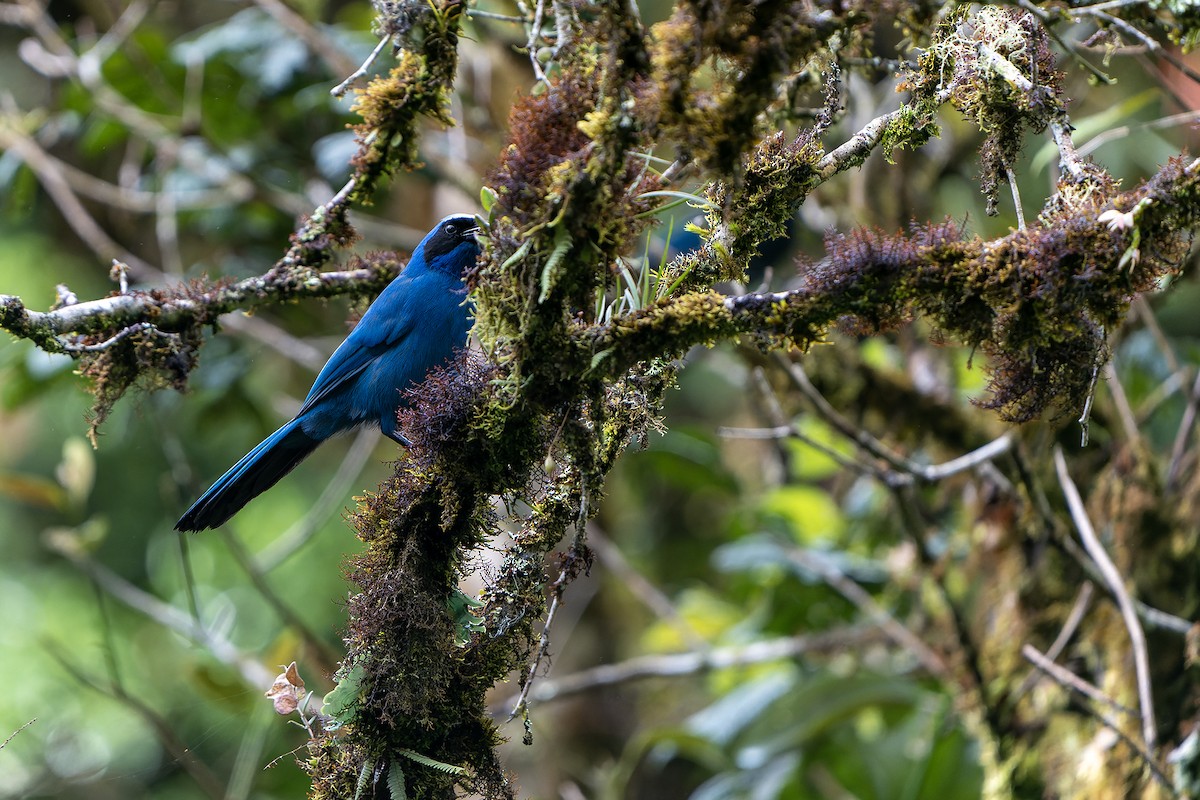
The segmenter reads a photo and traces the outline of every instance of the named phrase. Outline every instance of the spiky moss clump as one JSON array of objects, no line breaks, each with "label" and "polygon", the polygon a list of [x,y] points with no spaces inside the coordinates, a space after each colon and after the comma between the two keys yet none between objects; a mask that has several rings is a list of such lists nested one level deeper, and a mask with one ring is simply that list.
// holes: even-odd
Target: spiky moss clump
[{"label": "spiky moss clump", "polygon": [[[621,69],[614,54],[588,49],[568,53],[545,91],[518,101],[510,116],[510,142],[487,180],[498,196],[489,247],[493,267],[475,282],[481,293],[477,331],[485,341],[517,335],[527,321],[526,298],[536,298],[539,306],[590,314],[596,288],[607,278],[607,267],[649,223],[638,217],[652,208],[652,200],[640,196],[658,186],[657,178],[634,152],[651,146],[652,121],[638,117],[647,104],[638,100],[646,85],[633,72],[617,96],[600,90]],[[587,34],[582,40],[610,42],[600,29]]]},{"label": "spiky moss clump", "polygon": [[856,333],[872,333],[896,327],[918,311],[928,316],[947,336],[982,350],[991,360],[988,407],[999,409],[1003,417],[1017,422],[1032,419],[1055,402],[1062,408],[1077,408],[1090,387],[1092,370],[1104,346],[1103,328],[1096,318],[1109,319],[1128,303],[1128,282],[1118,279],[1116,290],[1097,270],[1082,267],[1097,245],[1091,237],[1101,237],[1112,269],[1120,256],[1105,228],[1091,219],[1081,224],[1083,238],[1069,246],[1060,229],[1031,229],[1016,233],[984,252],[980,240],[962,242],[958,228],[951,223],[924,228],[908,236],[863,230],[827,238],[827,259],[807,276],[806,291],[830,301],[845,315],[841,324]]},{"label": "spiky moss clump", "polygon": [[359,150],[353,159],[356,181],[350,200],[368,203],[379,179],[399,169],[410,169],[418,165],[417,121],[423,116],[445,125],[454,125],[449,113],[451,88],[457,64],[457,42],[464,6],[461,0],[438,0],[422,5],[381,3],[381,13],[391,8],[394,17],[381,16],[379,26],[385,34],[399,40],[420,40],[417,49],[399,51],[396,65],[388,76],[376,78],[358,93],[353,109],[364,121],[354,126]]},{"label": "spiky moss clump", "polygon": [[892,329],[920,313],[940,328],[935,335],[980,349],[991,361],[989,397],[983,404],[1010,421],[1028,421],[1050,409],[1077,411],[1090,388],[1093,372],[1105,359],[1106,334],[1120,322],[1134,295],[1154,290],[1160,279],[1177,271],[1188,249],[1188,232],[1200,217],[1200,161],[1173,160],[1138,189],[1109,199],[1101,179],[1068,186],[1082,190],[1068,199],[1053,198],[1046,214],[1033,226],[992,242],[966,237],[955,222],[913,228],[907,235],[865,230],[826,237],[827,258],[801,267],[805,282],[799,291],[732,298],[696,292],[664,301],[600,327],[577,332],[576,347],[589,354],[596,377],[618,376],[635,363],[694,345],[751,332],[768,336],[767,344],[791,343],[803,348],[820,337],[823,327],[836,320],[852,333],[869,334]]},{"label": "spiky moss clump", "polygon": [[1134,229],[1139,232],[1139,258],[1132,261],[1135,268],[1145,256],[1151,257],[1151,263],[1143,267],[1150,268],[1159,261],[1177,259],[1177,249],[1192,240],[1192,230],[1200,219],[1200,159],[1190,161],[1178,156],[1172,159],[1152,177],[1135,190],[1117,198],[1112,205],[1115,210],[1130,214]]},{"label": "spiky moss clump", "polygon": [[347,247],[358,239],[358,233],[349,222],[347,215],[350,201],[349,197],[339,197],[329,204],[319,207],[314,214],[306,218],[301,227],[290,235],[288,252],[274,266],[274,272],[302,267],[315,270],[333,261],[337,250]]},{"label": "spiky moss clump", "polygon": [[311,738],[306,747],[306,756],[298,757],[297,762],[310,778],[309,800],[341,800],[354,797],[358,794],[359,780],[362,766],[369,757],[330,735],[325,735]]},{"label": "spiky moss clump", "polygon": [[[586,51],[572,57],[551,79],[544,91],[518,99],[509,114],[509,143],[501,154],[496,167],[488,176],[488,183],[498,194],[502,215],[510,218],[517,227],[530,226],[566,201],[554,176],[566,165],[575,165],[579,170],[586,159],[585,148],[591,141],[579,125],[596,106],[598,95],[595,54]],[[501,252],[508,256],[517,249],[518,243]]]},{"label": "spiky moss clump", "polygon": [[[497,196],[487,249],[488,265],[470,281],[476,297],[476,333],[491,354],[511,371],[506,377],[510,398],[559,416],[571,416],[582,399],[577,379],[588,370],[587,354],[570,346],[569,331],[591,319],[598,294],[613,280],[612,265],[648,223],[647,214],[656,200],[643,196],[659,184],[638,152],[651,148],[654,120],[644,118],[646,85],[636,60],[627,54],[641,50],[640,29],[608,13],[591,23],[578,40],[592,44],[564,53],[559,69],[544,92],[521,101],[512,114],[511,139],[489,181]],[[603,390],[596,382],[582,386],[592,396]]]},{"label": "spiky moss clump", "polygon": [[707,230],[703,232],[704,244],[699,252],[684,253],[665,268],[660,279],[677,288],[677,293],[708,289],[715,284],[727,280],[743,280],[751,258],[759,252],[760,244],[787,236],[787,225],[807,196],[823,178],[816,166],[825,153],[820,138],[840,112],[840,70],[834,64],[829,67],[825,84],[825,104],[813,123],[789,140],[781,131],[766,136],[748,157],[743,171],[732,178],[712,183],[706,192],[711,203],[706,213]]},{"label": "spiky moss clump", "polygon": [[733,315],[725,304],[725,297],[715,292],[691,292],[672,299],[665,299],[651,306],[615,319],[608,326],[580,329],[575,337],[578,348],[591,353],[591,374],[597,377],[613,378],[621,376],[639,362],[652,363],[679,357],[695,344],[713,344],[738,333]]},{"label": "spiky moss clump", "polygon": [[[926,315],[950,337],[983,351],[991,361],[988,399],[982,405],[999,410],[1004,419],[1021,422],[1031,420],[1050,408],[1078,410],[1092,384],[1093,372],[1105,358],[1106,332],[1119,324],[1133,295],[1153,289],[1159,278],[1177,269],[1187,245],[1169,225],[1183,221],[1177,211],[1164,211],[1164,219],[1154,222],[1136,264],[1129,265],[1127,234],[1100,221],[1099,207],[1076,207],[1074,215],[1056,212],[1053,224],[1029,226],[985,247],[981,240],[962,241],[961,231],[951,222],[917,229],[907,236],[863,230],[827,238],[827,258],[806,276],[805,291],[845,315],[844,325],[865,334],[895,327],[917,312]],[[1152,208],[1161,177],[1116,201],[1118,207],[1147,202]]]}]

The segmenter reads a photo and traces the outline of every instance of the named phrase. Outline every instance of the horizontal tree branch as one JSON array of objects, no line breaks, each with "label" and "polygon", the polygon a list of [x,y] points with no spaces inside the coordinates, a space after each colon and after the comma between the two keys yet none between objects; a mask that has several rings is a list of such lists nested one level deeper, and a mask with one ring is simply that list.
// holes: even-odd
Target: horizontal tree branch
[{"label": "horizontal tree branch", "polygon": [[[560,677],[538,681],[529,692],[529,699],[536,702],[549,702],[602,688],[655,677],[664,678],[684,677],[721,669],[758,664],[822,653],[834,653],[885,641],[887,637],[874,625],[828,631],[815,634],[763,640],[744,645],[736,645],[678,653],[640,656],[619,663],[603,665]],[[497,714],[512,707],[512,698],[493,705]]]},{"label": "horizontal tree branch", "polygon": [[393,258],[377,258],[358,268],[341,271],[320,272],[306,268],[283,270],[274,269],[262,275],[231,283],[218,283],[205,286],[186,284],[169,289],[130,292],[64,306],[43,312],[28,309],[20,298],[12,295],[0,295],[0,327],[21,338],[29,339],[48,352],[78,352],[80,346],[67,338],[94,335],[108,339],[121,334],[123,328],[149,324],[161,331],[172,332],[212,322],[220,315],[237,310],[249,311],[259,307],[302,299],[328,298],[348,294],[374,294],[398,274],[401,262]]},{"label": "horizontal tree branch", "polygon": [[[577,360],[588,365],[592,377],[612,380],[635,364],[671,353],[681,355],[691,347],[745,336],[765,347],[805,347],[821,339],[829,325],[845,320],[863,334],[892,328],[915,316],[925,316],[948,337],[981,350],[1005,368],[995,370],[991,391],[1019,399],[996,404],[1010,419],[1030,419],[1051,402],[1079,401],[1089,385],[1075,368],[1082,353],[1097,359],[1103,346],[1103,331],[1120,321],[1134,296],[1159,288],[1158,279],[1177,269],[1186,250],[1180,237],[1200,224],[1200,159],[1188,163],[1176,158],[1140,188],[1107,197],[1099,194],[1045,221],[991,240],[965,237],[957,225],[932,226],[906,234],[863,231],[827,239],[828,257],[803,269],[803,285],[795,290],[726,296],[713,291],[689,293],[642,308],[604,325],[579,328],[573,334]],[[1051,381],[1036,402],[1020,399],[1031,388],[994,380],[1027,380],[1034,374]]]}]

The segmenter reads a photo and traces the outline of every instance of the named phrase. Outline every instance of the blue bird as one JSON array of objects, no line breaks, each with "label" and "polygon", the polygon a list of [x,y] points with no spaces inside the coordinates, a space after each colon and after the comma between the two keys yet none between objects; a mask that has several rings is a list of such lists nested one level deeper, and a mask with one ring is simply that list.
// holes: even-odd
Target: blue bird
[{"label": "blue bird", "polygon": [[216,481],[182,516],[174,527],[180,531],[197,531],[220,526],[254,498],[274,485],[328,438],[363,424],[379,425],[385,435],[406,446],[410,443],[397,429],[397,411],[406,402],[403,392],[424,379],[429,370],[449,362],[455,351],[465,345],[471,322],[462,273],[474,264],[479,253],[476,221],[469,215],[451,215],[439,222],[420,242],[402,273],[378,296],[320,372],[296,416],[263,441]]}]

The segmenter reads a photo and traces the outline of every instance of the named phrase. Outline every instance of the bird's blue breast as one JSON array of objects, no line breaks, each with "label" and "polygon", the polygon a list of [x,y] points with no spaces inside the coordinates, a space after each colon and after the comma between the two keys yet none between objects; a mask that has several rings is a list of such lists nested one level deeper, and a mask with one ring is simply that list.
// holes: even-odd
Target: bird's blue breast
[{"label": "bird's blue breast", "polygon": [[465,304],[461,281],[442,273],[427,271],[413,281],[413,285],[404,295],[405,302],[399,306],[398,311],[409,329],[401,347],[391,347],[368,366],[354,388],[352,395],[354,408],[367,420],[378,419],[385,425],[394,423],[395,411],[401,403],[400,394],[422,380],[430,370],[448,362],[456,350],[464,346],[469,325],[469,310]]},{"label": "bird's blue breast", "polygon": [[379,424],[386,434],[395,429],[397,409],[403,404],[403,393],[423,379],[430,370],[448,362],[456,350],[464,346],[471,323],[461,277],[412,262],[407,269],[380,294],[319,375],[299,417],[305,432],[324,438],[361,424]]}]

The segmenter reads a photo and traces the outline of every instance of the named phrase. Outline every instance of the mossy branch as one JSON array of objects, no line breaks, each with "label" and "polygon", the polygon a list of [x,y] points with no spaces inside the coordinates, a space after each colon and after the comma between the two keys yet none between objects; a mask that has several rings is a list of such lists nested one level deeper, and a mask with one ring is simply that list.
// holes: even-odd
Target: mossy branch
[{"label": "mossy branch", "polygon": [[344,270],[324,272],[312,270],[273,271],[239,281],[208,284],[192,282],[174,288],[145,291],[135,290],[98,299],[57,306],[47,311],[30,310],[21,298],[11,295],[0,295],[0,327],[19,338],[29,339],[47,352],[78,354],[81,348],[117,336],[124,328],[147,323],[160,331],[177,333],[187,329],[214,323],[220,315],[240,310],[247,311],[307,299],[322,299],[345,295],[373,296],[400,272],[402,259],[388,256],[358,261],[359,266]]},{"label": "mossy branch", "polygon": [[44,312],[32,310],[17,296],[0,295],[0,328],[31,341],[46,352],[67,354],[80,361],[80,372],[91,380],[94,399],[88,434],[93,441],[115,403],[135,384],[147,390],[169,387],[182,391],[197,360],[206,327],[217,325],[220,315],[237,310],[245,311],[305,299],[351,295],[374,296],[398,273],[402,262],[394,255],[380,254],[353,261],[353,269],[323,272],[304,266],[276,267],[265,274],[235,282],[204,283],[198,280],[167,289],[131,290],[94,300],[76,303],[73,294],[60,286],[60,305]]},{"label": "mossy branch", "polygon": [[[590,363],[592,379],[615,379],[639,362],[685,352],[689,347],[742,337],[769,348],[808,347],[835,321],[862,333],[880,332],[922,315],[947,336],[984,353],[991,359],[990,399],[985,403],[1013,421],[1027,421],[1055,405],[1061,410],[1078,410],[1091,384],[1091,368],[1102,360],[1107,335],[1119,322],[1136,294],[1157,289],[1160,279],[1178,269],[1187,248],[1186,234],[1200,225],[1200,162],[1175,160],[1138,189],[1108,198],[1097,194],[1071,209],[1061,209],[1043,222],[994,240],[964,239],[962,229],[953,221],[916,230],[910,235],[863,231],[827,239],[828,257],[809,267],[798,290],[728,297],[712,292],[687,294],[573,334],[579,361]],[[694,258],[720,259],[719,250],[710,247]]]}]

